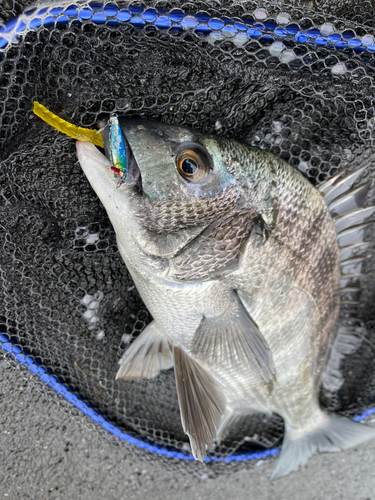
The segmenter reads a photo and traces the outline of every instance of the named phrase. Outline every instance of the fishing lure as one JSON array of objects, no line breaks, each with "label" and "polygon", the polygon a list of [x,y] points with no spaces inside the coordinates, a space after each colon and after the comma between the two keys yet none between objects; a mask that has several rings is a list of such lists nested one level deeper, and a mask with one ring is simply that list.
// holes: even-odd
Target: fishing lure
[{"label": "fishing lure", "polygon": [[126,177],[127,167],[127,159],[124,139],[119,122],[117,115],[112,115],[108,121],[109,133],[109,153],[110,159],[112,163],[111,170],[118,174],[124,181]]},{"label": "fishing lure", "polygon": [[74,139],[86,142],[90,142],[97,146],[104,148],[103,140],[99,130],[89,129],[76,126],[59,117],[50,111],[44,106],[36,101],[33,102],[33,111],[35,115],[57,130]]},{"label": "fishing lure", "polygon": [[127,169],[127,159],[125,143],[117,115],[112,115],[102,129],[97,130],[80,127],[74,125],[61,118],[50,111],[43,105],[35,101],[33,105],[33,111],[35,115],[57,130],[72,138],[80,141],[93,143],[95,145],[104,148],[102,133],[104,129],[108,128],[108,155],[112,163],[111,170],[124,181],[126,177]]}]

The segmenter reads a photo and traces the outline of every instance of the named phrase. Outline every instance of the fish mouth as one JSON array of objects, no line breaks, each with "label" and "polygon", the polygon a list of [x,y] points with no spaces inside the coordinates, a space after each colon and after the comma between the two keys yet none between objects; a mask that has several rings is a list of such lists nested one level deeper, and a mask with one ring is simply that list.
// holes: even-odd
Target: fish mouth
[{"label": "fish mouth", "polygon": [[131,148],[128,141],[124,135],[125,148],[128,160],[128,163],[126,177],[124,182],[126,186],[133,188],[134,193],[140,196],[143,192],[142,181],[142,177],[141,172],[136,161]]}]

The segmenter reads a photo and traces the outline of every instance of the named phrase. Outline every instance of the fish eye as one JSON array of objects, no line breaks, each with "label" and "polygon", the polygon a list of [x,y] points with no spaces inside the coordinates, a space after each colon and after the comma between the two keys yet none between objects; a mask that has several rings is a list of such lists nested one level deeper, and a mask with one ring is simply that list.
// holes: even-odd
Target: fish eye
[{"label": "fish eye", "polygon": [[195,145],[184,147],[176,156],[176,165],[178,173],[188,182],[195,183],[201,182],[207,175],[211,167],[211,159],[208,153],[203,147]]}]

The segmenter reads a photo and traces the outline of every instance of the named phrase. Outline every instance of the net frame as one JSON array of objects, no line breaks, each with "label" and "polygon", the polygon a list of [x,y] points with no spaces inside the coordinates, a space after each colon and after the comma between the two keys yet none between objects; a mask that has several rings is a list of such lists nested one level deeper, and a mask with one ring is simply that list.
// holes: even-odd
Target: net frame
[{"label": "net frame", "polygon": [[[45,79],[35,85],[33,98],[41,96],[47,106],[51,103],[52,110],[82,126],[92,126],[103,113],[119,110],[129,116],[157,118],[191,125],[204,131],[237,138],[270,150],[301,170],[314,183],[322,181],[347,164],[347,169],[355,169],[366,160],[370,166],[368,176],[372,179],[372,130],[373,112],[371,108],[372,88],[364,98],[360,109],[355,110],[358,99],[350,102],[345,114],[351,125],[355,122],[356,141],[348,134],[340,135],[340,141],[356,145],[354,158],[349,166],[345,153],[337,148],[337,140],[330,144],[331,155],[327,155],[327,144],[319,149],[319,138],[304,145],[284,137],[281,131],[291,117],[290,136],[298,120],[292,113],[282,113],[300,98],[306,104],[316,101],[315,94],[322,95],[327,108],[314,104],[320,118],[305,112],[300,119],[303,131],[303,120],[307,120],[317,136],[324,134],[331,125],[326,118],[323,127],[319,127],[327,110],[334,118],[332,123],[336,129],[336,140],[341,130],[337,122],[344,105],[343,93],[338,96],[329,91],[333,81],[337,87],[348,89],[345,96],[363,88],[372,74],[372,54],[375,50],[371,24],[366,18],[348,21],[325,11],[323,20],[322,13],[300,9],[288,4],[291,13],[287,21],[284,2],[263,2],[261,7],[254,2],[245,3],[241,6],[224,2],[218,9],[203,3],[195,3],[195,11],[191,11],[192,4],[179,2],[148,2],[143,6],[139,4],[123,4],[118,9],[114,3],[81,3],[77,6],[57,5],[28,10],[15,21],[7,21],[0,31],[0,49],[9,57],[2,59],[2,69],[15,77],[9,86],[2,115],[3,127],[1,131],[3,167],[10,164],[20,176],[19,158],[24,159],[32,153],[37,156],[35,138],[43,131],[44,137],[44,152],[53,147],[66,152],[72,165],[74,153],[69,141],[46,129],[24,112],[33,92],[14,99],[14,89],[23,84],[17,81],[23,68],[9,71],[7,64],[13,59],[19,62],[22,57],[13,55],[13,49],[30,45],[29,35],[37,34],[38,43],[49,42],[43,47],[50,47],[57,43],[53,35],[60,40],[72,33],[75,37],[86,27],[94,26],[99,30],[104,26],[112,35],[119,26],[126,28],[121,34],[127,42],[137,40],[149,48],[145,35],[138,36],[141,30],[154,34],[159,43],[174,50],[181,42],[185,51],[184,56],[177,60],[181,68],[197,47],[209,60],[207,64],[200,61],[203,76],[213,75],[218,66],[218,52],[227,66],[226,80],[232,68],[238,69],[244,56],[243,52],[248,46],[247,56],[255,72],[249,77],[240,75],[244,83],[238,92],[233,91],[231,103],[235,105],[238,118],[233,123],[230,112],[218,119],[214,116],[204,120],[191,117],[192,102],[185,96],[180,107],[171,114],[166,111],[170,102],[157,104],[158,114],[153,103],[147,105],[134,103],[129,110],[119,96],[115,103],[106,102],[92,111],[81,114],[82,106],[67,106],[63,109],[62,102],[71,93],[62,80],[50,90],[44,86],[53,82]],[[67,388],[67,393],[72,394],[86,385],[84,369],[79,366],[75,370],[76,383],[71,392],[65,382],[66,372],[57,374],[56,382],[52,382],[53,368],[47,361],[37,361],[38,355],[43,357],[42,347],[28,346],[29,339],[14,331],[12,314],[7,314],[3,323],[2,345],[20,362],[36,368],[42,379]],[[369,271],[363,281],[363,301],[361,311],[351,322],[367,322],[368,327],[365,341],[355,356],[345,359],[343,371],[352,372],[351,364],[358,370],[358,360],[366,359],[365,368],[371,363],[373,337],[373,294],[370,290],[374,280],[371,274],[374,259],[369,259],[366,265]],[[360,412],[358,419],[366,416],[365,406],[374,401],[373,379],[369,380],[363,395],[355,395],[363,371],[359,371],[355,380],[345,380],[345,395],[322,395],[322,400],[331,409],[350,415]],[[254,451],[235,453],[244,443],[238,438],[242,429],[236,429],[227,446],[210,456],[210,463],[224,461],[229,462],[261,452]],[[90,253],[96,234],[94,227],[97,222],[92,220],[89,224],[78,226],[76,238],[78,248],[83,248]],[[153,434],[153,447],[171,446],[186,458],[186,440],[163,436],[163,430],[160,435]],[[117,254],[113,235],[102,211],[100,215],[104,226],[106,246],[93,251],[105,250],[111,259]],[[90,304],[97,303],[97,311],[101,309],[102,295],[86,293],[76,301],[76,306],[85,308],[81,316],[90,311]],[[132,325],[123,325],[130,336],[137,335],[148,319],[147,312],[141,311]],[[308,76],[315,76],[314,89],[301,85],[300,78],[307,69]],[[268,85],[258,84],[267,73],[263,67],[263,58],[272,62],[267,72],[273,75]],[[276,418],[269,424],[277,429],[273,444],[281,441],[282,423]],[[16,176],[10,181],[24,201],[29,194],[18,185]],[[150,437],[140,423],[135,431],[148,443]],[[324,50],[324,63],[313,57],[314,53]],[[17,277],[16,268],[21,262],[13,262],[13,274],[19,283],[24,276]],[[91,405],[100,407],[100,398],[88,398]],[[257,444],[270,445],[270,439],[260,439]],[[293,17],[301,16],[303,23],[292,23]],[[207,96],[204,92],[198,104],[204,105]],[[133,312],[140,307],[139,299],[135,299]],[[295,146],[301,146],[298,154],[290,153]],[[34,356],[37,362],[27,363],[28,356]],[[82,406],[86,412],[96,412],[89,406]],[[252,108],[251,98],[258,111],[248,112]],[[223,107],[225,96],[221,95],[219,101]],[[30,199],[40,201],[35,192]],[[306,154],[312,150],[316,153],[307,158]],[[48,235],[54,234],[54,229],[48,228]],[[286,21],[275,24],[274,18]],[[108,417],[116,422],[116,414]],[[78,86],[81,92],[83,83],[79,81]],[[197,115],[203,116],[198,105]],[[369,203],[374,197],[370,190]],[[93,313],[88,320],[99,316]],[[114,46],[122,45],[115,39]],[[96,330],[96,337],[100,336],[100,330]],[[349,110],[354,110],[354,120]],[[175,405],[174,410],[175,419],[177,414]],[[334,50],[335,58],[330,58]],[[14,250],[8,249],[10,256]],[[365,64],[366,72],[361,71]],[[304,137],[300,129],[299,136]]]}]

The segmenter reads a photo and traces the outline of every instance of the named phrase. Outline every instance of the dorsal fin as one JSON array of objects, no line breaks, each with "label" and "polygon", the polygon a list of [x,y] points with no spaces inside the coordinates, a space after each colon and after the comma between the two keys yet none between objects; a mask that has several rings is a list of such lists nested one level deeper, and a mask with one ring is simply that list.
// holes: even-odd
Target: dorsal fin
[{"label": "dorsal fin", "polygon": [[[367,167],[367,165],[347,175],[341,172],[322,184],[318,188],[327,205],[335,226],[340,253],[340,267],[341,271],[340,290],[341,304],[344,309],[355,310],[360,302],[361,288],[362,265],[366,257],[370,243],[365,241],[366,230],[375,211],[375,206],[364,207],[367,195],[371,185],[370,181],[360,183],[360,179]],[[324,388],[330,392],[338,391],[343,382],[343,377],[340,371],[340,365],[343,357],[356,351],[361,343],[361,329],[345,326],[340,326],[331,353],[326,372],[322,380]]]},{"label": "dorsal fin", "polygon": [[368,182],[340,196],[334,200],[328,205],[329,211],[332,217],[338,217],[349,213],[363,207],[371,183]]},{"label": "dorsal fin", "polygon": [[341,273],[343,276],[348,275],[357,275],[361,274],[362,270],[362,266],[364,259],[365,258],[356,258],[352,259],[349,259],[341,262],[340,265],[341,269]]},{"label": "dorsal fin", "polygon": [[369,224],[370,223],[367,223],[355,226],[352,226],[347,229],[342,231],[337,235],[338,243],[340,248],[346,247],[364,242],[365,231]]},{"label": "dorsal fin", "polygon": [[[354,186],[368,166],[366,166],[346,175],[342,172],[340,172],[327,181],[321,184],[317,189],[321,194],[327,205],[334,222],[335,228],[338,235],[338,241],[340,248],[347,247],[360,244],[364,242],[365,229],[369,218],[375,213],[375,206],[363,208],[365,204],[367,195],[371,185],[370,181]],[[346,252],[341,252],[342,257],[341,261],[346,260],[351,251],[347,248]]]},{"label": "dorsal fin", "polygon": [[360,279],[361,275],[347,275],[343,276],[342,274],[340,281],[340,289],[343,289],[349,287],[353,287],[360,288]]},{"label": "dorsal fin", "polygon": [[363,242],[363,241],[360,243],[356,243],[340,248],[340,262],[350,259],[358,257],[366,257],[366,253],[368,249],[371,244],[370,242]]},{"label": "dorsal fin", "polygon": [[344,381],[344,377],[340,370],[341,362],[346,355],[353,354],[360,346],[362,342],[364,331],[363,327],[340,326],[333,346],[332,351],[326,370],[322,379],[322,383],[326,391],[333,393],[339,390]]},{"label": "dorsal fin", "polygon": [[329,205],[339,196],[350,191],[356,181],[362,174],[366,170],[367,166],[365,166],[345,176],[342,171],[337,174],[328,180],[321,184],[317,188],[325,200],[327,205]]},{"label": "dorsal fin", "polygon": [[341,288],[340,293],[341,300],[345,302],[358,303],[359,303],[360,296],[361,290],[357,287],[353,286],[355,287],[351,287]]},{"label": "dorsal fin", "polygon": [[345,230],[362,223],[367,222],[370,217],[375,213],[375,209],[374,205],[369,207],[353,211],[339,217],[334,217],[334,223],[337,234]]}]

